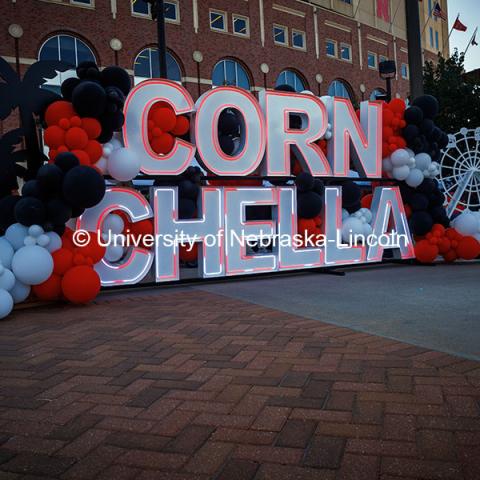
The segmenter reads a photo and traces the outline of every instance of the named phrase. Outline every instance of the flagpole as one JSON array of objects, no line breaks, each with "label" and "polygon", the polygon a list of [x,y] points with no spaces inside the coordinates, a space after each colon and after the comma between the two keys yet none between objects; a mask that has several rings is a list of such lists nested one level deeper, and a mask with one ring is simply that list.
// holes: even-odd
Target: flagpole
[{"label": "flagpole", "polygon": [[390,23],[389,30],[390,33],[393,33],[393,29],[392,28],[396,17],[401,4],[402,0],[399,0],[398,4],[393,17]]},{"label": "flagpole", "polygon": [[455,21],[452,25],[452,28],[451,28],[447,37],[443,44],[442,49],[442,55],[443,55],[445,48],[449,41],[449,39],[453,31],[454,27],[456,23],[459,19],[459,15],[461,14],[458,14]]},{"label": "flagpole", "polygon": [[478,27],[477,27],[474,32],[468,44],[464,53],[464,57],[465,57],[467,52],[468,52],[469,48],[476,36],[477,30],[478,32]]}]

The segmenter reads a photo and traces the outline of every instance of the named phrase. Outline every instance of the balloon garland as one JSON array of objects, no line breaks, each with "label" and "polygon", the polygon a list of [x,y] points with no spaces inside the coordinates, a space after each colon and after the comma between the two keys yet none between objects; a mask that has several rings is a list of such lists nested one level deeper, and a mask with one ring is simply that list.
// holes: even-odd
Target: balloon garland
[{"label": "balloon garland", "polygon": [[[72,240],[72,231],[66,225],[100,202],[105,194],[105,174],[119,182],[128,182],[138,175],[140,168],[139,159],[125,149],[120,131],[124,123],[123,106],[132,85],[128,73],[119,67],[108,67],[101,71],[93,62],[84,62],[77,67],[77,78],[70,78],[61,83],[62,100],[53,100],[43,113],[44,141],[48,149],[48,161],[24,183],[20,195],[14,195],[16,171],[10,164],[0,182],[0,303],[0,318],[7,316],[15,305],[31,297],[46,301],[64,300],[78,304],[91,302],[100,291],[100,279],[94,268],[102,259],[115,264],[123,261],[128,250],[120,246],[101,247],[95,240],[95,233],[86,246],[76,247]],[[450,223],[444,207],[444,195],[437,182],[439,153],[448,144],[448,135],[434,124],[439,109],[437,99],[428,95],[417,97],[408,109],[402,98],[382,103],[383,118],[382,161],[384,175],[399,185],[415,241],[415,252],[419,263],[431,263],[441,256],[448,262],[474,259],[480,255],[480,213],[464,211]],[[321,217],[325,184],[302,170],[301,163],[292,155],[293,180],[280,180],[275,183],[295,184],[297,189],[297,230],[300,235],[319,235],[323,228]],[[190,120],[186,115],[176,115],[169,102],[156,102],[150,108],[147,121],[148,139],[151,150],[161,157],[171,153],[176,137],[189,140]],[[342,239],[347,242],[354,234],[368,235],[372,232],[371,194],[365,194],[353,179],[342,180]],[[179,197],[179,218],[195,218],[200,187],[207,183],[200,168],[192,166],[174,180],[154,184],[177,185]],[[132,223],[123,211],[115,211],[106,216],[101,229],[105,239],[109,234],[132,236],[145,248],[152,248],[143,241],[154,232],[152,219]],[[241,144],[242,126],[235,109],[229,107],[220,114],[218,124],[219,145],[227,155],[235,155]],[[226,180],[220,178],[207,181],[212,185],[234,186],[263,185],[260,179]],[[14,131],[5,135],[0,142],[0,155],[12,155],[18,132]],[[180,258],[184,266],[195,266],[198,259],[198,244],[192,250],[181,247]],[[247,220],[261,219],[271,214],[268,206],[247,210]],[[324,136],[316,142],[325,154],[332,135],[331,121]],[[297,115],[290,115],[290,128],[302,128],[302,118]],[[285,91],[293,91],[286,85],[276,88]]]}]

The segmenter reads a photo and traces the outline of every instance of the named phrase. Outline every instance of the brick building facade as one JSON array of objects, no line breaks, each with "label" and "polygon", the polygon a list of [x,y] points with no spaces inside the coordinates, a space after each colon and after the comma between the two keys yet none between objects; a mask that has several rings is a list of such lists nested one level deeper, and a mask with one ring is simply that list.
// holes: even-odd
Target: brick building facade
[{"label": "brick building facade", "polygon": [[[298,90],[307,89],[321,95],[334,92],[338,95],[348,94],[354,101],[368,98],[374,90],[385,86],[379,77],[378,62],[384,59],[396,60],[398,74],[392,85],[393,94],[405,97],[409,94],[408,59],[405,26],[404,0],[174,0],[166,3],[169,9],[166,31],[171,73],[196,97],[217,82],[230,82],[234,78],[254,91],[280,83],[294,83]],[[18,64],[21,71],[39,58],[54,55],[59,35],[66,51],[77,59],[92,56],[100,66],[118,64],[137,77],[145,77],[152,58],[155,75],[156,52],[147,49],[156,43],[156,24],[151,19],[142,0],[4,0],[0,3],[0,55],[13,65]],[[437,50],[442,50],[447,27],[445,22],[430,15],[428,2],[419,2],[426,58],[435,58]],[[12,35],[12,25],[20,26],[24,34],[16,39]],[[428,33],[434,26],[435,32],[429,46]],[[446,0],[442,10],[447,11]],[[221,63],[225,58],[232,62]]]}]

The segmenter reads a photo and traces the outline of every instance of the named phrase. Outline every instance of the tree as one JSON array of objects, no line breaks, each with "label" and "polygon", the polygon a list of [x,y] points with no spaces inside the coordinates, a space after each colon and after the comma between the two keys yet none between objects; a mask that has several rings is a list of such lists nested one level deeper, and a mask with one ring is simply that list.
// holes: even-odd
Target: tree
[{"label": "tree", "polygon": [[24,135],[26,148],[28,155],[27,160],[29,172],[33,177],[43,162],[43,154],[41,150],[36,127],[36,116],[43,114],[47,106],[54,101],[60,99],[60,96],[49,90],[40,88],[48,79],[52,79],[60,72],[66,71],[72,68],[70,64],[60,61],[42,61],[32,64],[27,70],[22,79],[6,60],[0,57],[0,77],[4,82],[0,84],[0,119],[4,120],[11,114],[14,109],[19,108],[20,119]]},{"label": "tree", "polygon": [[455,133],[464,127],[469,128],[480,127],[480,84],[465,76],[464,63],[464,54],[456,50],[451,57],[445,58],[439,54],[438,63],[426,62],[424,69],[424,87],[425,93],[435,96],[438,100],[440,105],[440,111],[434,122],[447,133]]}]

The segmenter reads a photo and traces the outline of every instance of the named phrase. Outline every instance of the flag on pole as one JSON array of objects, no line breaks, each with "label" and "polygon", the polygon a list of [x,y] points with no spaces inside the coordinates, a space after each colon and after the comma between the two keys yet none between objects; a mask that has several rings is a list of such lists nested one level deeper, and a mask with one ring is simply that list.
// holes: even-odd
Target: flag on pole
[{"label": "flag on pole", "polygon": [[465,25],[460,21],[458,15],[457,18],[453,25],[453,29],[464,32],[467,31],[467,26]]},{"label": "flag on pole", "polygon": [[442,9],[438,2],[436,2],[433,11],[433,16],[438,17],[445,21],[449,20],[446,14]]},{"label": "flag on pole", "polygon": [[471,45],[473,46],[477,46],[478,44],[476,40],[476,34],[478,30],[478,27],[477,27],[474,32],[473,36],[471,40]]}]

